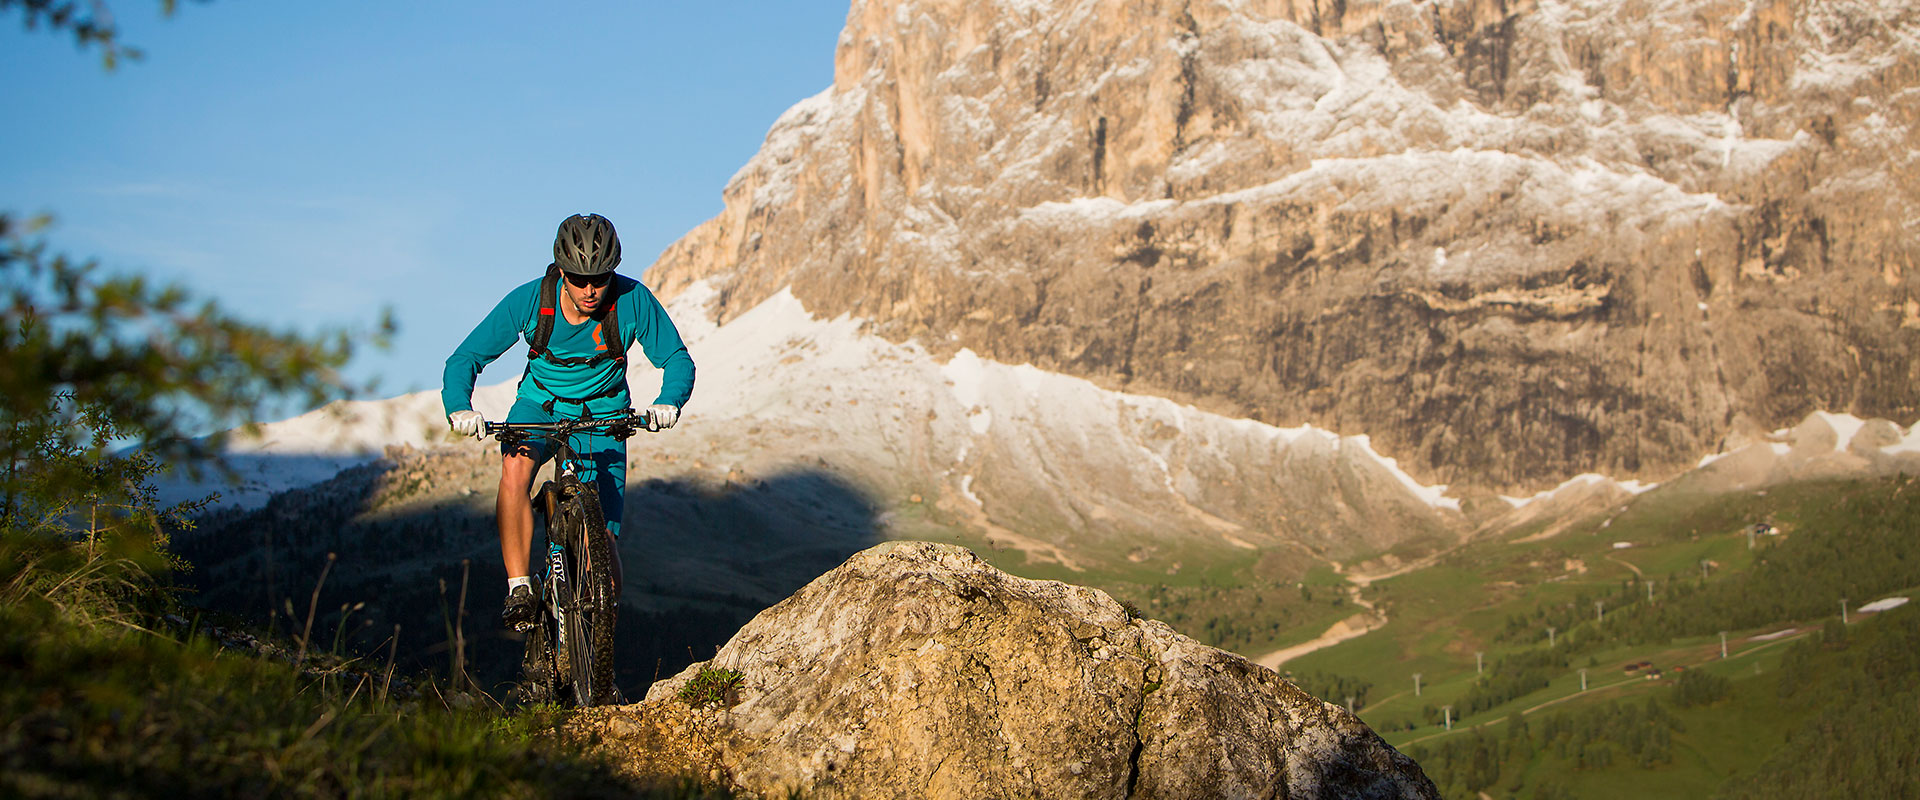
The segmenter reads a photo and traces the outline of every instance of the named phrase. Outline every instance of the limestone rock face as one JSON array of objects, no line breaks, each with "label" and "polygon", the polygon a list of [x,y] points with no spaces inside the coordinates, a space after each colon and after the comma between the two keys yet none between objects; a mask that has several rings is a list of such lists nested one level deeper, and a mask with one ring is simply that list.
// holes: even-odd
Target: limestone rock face
[{"label": "limestone rock face", "polygon": [[884,336],[1064,373],[1270,423],[1365,434],[1423,480],[1513,491],[1545,489],[1582,472],[1660,479],[1719,449],[1729,436],[1760,435],[1822,409],[1907,422],[1920,412],[1920,280],[1913,275],[1919,209],[1920,7],[1903,0],[1520,0],[1363,0],[1331,4],[1284,0],[854,0],[837,50],[834,86],[791,108],[725,190],[726,210],[667,249],[648,280],[669,297],[702,278],[720,289],[713,313],[726,320],[786,287],[817,315],[862,317]]},{"label": "limestone rock face", "polygon": [[[1062,583],[1020,579],[995,570],[963,548],[920,542],[890,542],[862,552],[748,623],[712,660],[655,685],[641,704],[590,711],[575,732],[598,737],[642,774],[698,774],[759,795],[779,797],[796,788],[809,797],[911,798],[1332,797],[1424,798],[1439,796],[1418,766],[1386,745],[1356,717],[1311,697],[1263,667],[1181,636],[1160,622],[1136,619],[1103,592]],[[676,696],[683,685],[707,668],[736,670],[744,676],[735,705],[694,710]]]}]

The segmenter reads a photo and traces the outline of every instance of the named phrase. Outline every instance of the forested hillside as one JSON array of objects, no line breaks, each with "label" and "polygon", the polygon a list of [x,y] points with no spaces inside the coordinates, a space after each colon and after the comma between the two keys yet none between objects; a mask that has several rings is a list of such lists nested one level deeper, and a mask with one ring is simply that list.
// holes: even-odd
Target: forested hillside
[{"label": "forested hillside", "polygon": [[[1448,797],[1599,798],[1625,796],[1808,797],[1912,797],[1919,793],[1920,612],[1894,598],[1865,613],[1858,609],[1876,599],[1911,597],[1920,583],[1920,480],[1898,478],[1796,485],[1767,493],[1664,501],[1607,525],[1536,542],[1482,542],[1467,546],[1427,570],[1382,583],[1375,591],[1397,620],[1376,643],[1356,639],[1293,664],[1302,686],[1335,703],[1359,693],[1362,717],[1421,762]],[[1576,568],[1526,583],[1515,570],[1548,562]],[[1424,684],[1416,695],[1402,676],[1418,671]],[[1394,666],[1384,667],[1371,654],[1397,651]]]}]

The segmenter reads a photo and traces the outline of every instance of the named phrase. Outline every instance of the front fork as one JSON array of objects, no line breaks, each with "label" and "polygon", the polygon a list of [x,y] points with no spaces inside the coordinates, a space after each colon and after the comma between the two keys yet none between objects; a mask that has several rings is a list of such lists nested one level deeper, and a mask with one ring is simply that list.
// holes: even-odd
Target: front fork
[{"label": "front fork", "polygon": [[[622,596],[624,568],[618,545],[618,539],[612,535],[603,517],[601,530],[598,534],[609,538],[609,551],[612,555],[611,576],[614,606],[618,606],[618,598]],[[560,464],[560,476],[571,477],[577,475],[571,463]],[[583,559],[591,567],[591,549],[587,549],[583,554]]]},{"label": "front fork", "polygon": [[[549,545],[547,576],[549,580],[553,574],[566,572],[558,567],[565,554],[551,534],[553,521],[559,510],[558,487],[562,484],[559,477],[569,477],[575,474],[570,465],[563,465],[561,474],[555,480],[543,488],[540,505],[546,516],[546,528]],[[623,561],[618,546],[618,541],[605,526],[597,534],[609,538],[609,551],[612,555],[611,575],[614,603],[616,607],[623,590]],[[591,550],[583,544],[582,560],[591,569]]]}]

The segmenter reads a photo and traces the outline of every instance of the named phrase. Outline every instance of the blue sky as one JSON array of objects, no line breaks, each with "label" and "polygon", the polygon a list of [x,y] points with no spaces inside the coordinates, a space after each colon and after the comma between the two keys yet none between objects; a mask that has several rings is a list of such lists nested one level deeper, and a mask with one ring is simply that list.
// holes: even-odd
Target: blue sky
[{"label": "blue sky", "polygon": [[[244,2],[182,3],[173,18],[161,19],[157,0],[111,2],[124,41],[148,55],[111,73],[64,34],[24,30],[17,9],[0,17],[0,109],[0,209],[55,215],[46,240],[55,251],[99,259],[105,268],[177,281],[242,317],[291,329],[372,325],[384,306],[402,326],[392,350],[359,358],[349,375],[380,380],[378,395],[438,388],[443,358],[509,288],[538,274],[550,258],[553,230],[568,213],[595,211],[611,218],[621,233],[627,274],[637,274],[671,242],[721,209],[720,191],[787,107],[831,85],[834,47],[847,13],[847,0],[742,0],[738,2]],[[512,350],[481,378],[483,385],[517,375],[521,359]]]}]

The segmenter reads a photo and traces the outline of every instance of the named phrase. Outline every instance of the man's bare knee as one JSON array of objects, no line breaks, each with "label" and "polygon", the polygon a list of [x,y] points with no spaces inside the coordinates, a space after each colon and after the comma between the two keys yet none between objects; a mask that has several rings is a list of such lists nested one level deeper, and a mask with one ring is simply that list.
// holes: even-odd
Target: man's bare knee
[{"label": "man's bare knee", "polygon": [[503,481],[509,478],[518,479],[530,484],[536,466],[533,458],[527,455],[517,454],[507,454],[502,457],[502,473]]}]

